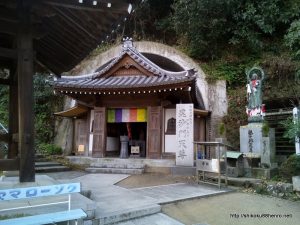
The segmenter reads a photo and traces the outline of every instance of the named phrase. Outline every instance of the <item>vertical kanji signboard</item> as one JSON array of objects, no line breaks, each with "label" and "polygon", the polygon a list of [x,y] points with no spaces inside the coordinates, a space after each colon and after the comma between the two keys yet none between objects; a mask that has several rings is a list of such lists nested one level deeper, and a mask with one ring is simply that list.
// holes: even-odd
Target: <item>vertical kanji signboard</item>
[{"label": "vertical kanji signboard", "polygon": [[193,166],[194,164],[193,141],[194,133],[193,135],[194,127],[194,121],[193,114],[194,116],[193,110],[194,112],[193,104],[177,104],[176,107],[176,140],[177,144],[176,159],[176,165],[181,166]]}]

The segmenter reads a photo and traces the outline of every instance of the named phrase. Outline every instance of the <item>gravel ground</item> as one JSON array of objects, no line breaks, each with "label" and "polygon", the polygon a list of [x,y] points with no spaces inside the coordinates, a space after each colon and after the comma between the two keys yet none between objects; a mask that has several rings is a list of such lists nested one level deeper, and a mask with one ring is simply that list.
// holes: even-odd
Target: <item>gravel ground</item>
[{"label": "gravel ground", "polygon": [[[239,192],[235,192],[222,195],[180,202],[173,204],[164,205],[162,209],[163,212],[173,218],[187,225],[201,224],[218,225],[254,225],[258,224],[265,225],[293,225],[300,224],[300,201],[295,202],[278,198],[255,194],[248,194]],[[256,215],[261,215],[266,216],[263,218],[257,218]],[[269,218],[277,216],[279,218]]]},{"label": "gravel ground", "polygon": [[[244,193],[240,191],[236,191],[227,194],[191,200],[183,201],[172,204],[163,205],[162,212],[186,225],[238,225],[283,225],[293,225],[300,224],[300,201],[296,201],[296,202],[258,194]],[[174,176],[168,175],[156,174],[146,173],[148,174],[137,175],[133,175],[119,182],[116,185],[127,188],[133,188],[153,186],[176,183],[195,183],[195,177]],[[257,218],[257,215],[263,215],[265,218]],[[279,218],[270,218],[276,216]]]},{"label": "gravel ground", "polygon": [[174,176],[162,174],[152,173],[146,173],[144,174],[136,175],[132,175],[116,184],[118,186],[130,189],[131,188],[136,188],[154,186],[170,184],[179,183],[196,183],[196,178],[192,176],[191,177],[187,176]]}]

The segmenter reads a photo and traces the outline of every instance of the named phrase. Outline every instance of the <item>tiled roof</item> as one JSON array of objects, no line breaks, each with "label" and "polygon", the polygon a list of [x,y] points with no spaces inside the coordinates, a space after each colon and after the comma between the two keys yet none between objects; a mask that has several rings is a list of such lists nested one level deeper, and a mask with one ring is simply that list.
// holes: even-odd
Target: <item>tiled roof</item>
[{"label": "tiled roof", "polygon": [[55,84],[55,89],[70,89],[75,88],[92,90],[95,89],[99,90],[104,89],[102,90],[113,89],[129,89],[134,88],[151,87],[164,86],[169,85],[189,83],[195,79],[195,77],[180,77],[182,76],[177,77],[161,76],[162,77],[154,76],[150,77],[146,76],[121,76],[117,77],[113,76],[113,77],[93,79],[89,78],[85,79],[62,79],[58,80]]},{"label": "tiled roof", "polygon": [[[123,48],[119,56],[115,58],[108,63],[101,67],[91,74],[76,76],[63,76],[54,83],[54,88],[58,90],[68,89],[93,90],[110,90],[121,89],[144,88],[152,88],[166,86],[177,86],[175,87],[185,86],[193,82],[196,78],[194,70],[186,70],[179,72],[174,72],[165,70],[155,64],[140,53],[133,47],[132,41],[128,39],[124,41]],[[114,76],[113,74],[109,76],[104,75],[125,57],[127,55],[144,69],[152,74],[150,77],[143,74],[139,75],[130,75]]]}]

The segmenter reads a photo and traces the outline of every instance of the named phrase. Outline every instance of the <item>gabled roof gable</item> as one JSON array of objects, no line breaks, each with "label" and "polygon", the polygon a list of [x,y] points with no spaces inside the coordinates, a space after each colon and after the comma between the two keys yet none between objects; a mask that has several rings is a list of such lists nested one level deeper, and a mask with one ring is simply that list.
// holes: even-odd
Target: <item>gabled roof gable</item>
[{"label": "gabled roof gable", "polygon": [[[108,77],[112,75],[117,71],[123,67],[129,69],[130,67],[135,68],[140,71],[140,75],[153,76],[171,76],[169,77],[176,76],[187,76],[194,75],[195,71],[191,70],[187,71],[175,72],[165,70],[160,67],[151,61],[142,54],[136,50],[131,39],[128,38],[124,40],[122,50],[119,56],[115,58],[109,63],[103,67],[96,70],[92,78],[94,79],[99,78]],[[133,71],[136,72],[138,71]]]},{"label": "gabled roof gable", "polygon": [[136,75],[149,76],[153,76],[154,74],[150,72],[137,63],[131,56],[126,53],[127,54],[123,54],[119,61],[117,62],[105,72],[97,74],[98,75],[94,78],[105,77],[105,78],[113,76],[132,76]]}]

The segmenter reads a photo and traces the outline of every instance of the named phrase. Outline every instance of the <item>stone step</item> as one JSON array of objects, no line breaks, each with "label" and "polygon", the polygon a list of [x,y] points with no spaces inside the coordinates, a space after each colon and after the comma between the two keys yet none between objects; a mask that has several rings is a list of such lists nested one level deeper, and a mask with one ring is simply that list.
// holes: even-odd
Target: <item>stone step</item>
[{"label": "stone step", "polygon": [[35,154],[35,162],[46,162],[50,160],[48,159],[43,155],[41,154]]},{"label": "stone step", "polygon": [[122,210],[111,213],[106,214],[105,216],[101,216],[98,220],[99,223],[97,224],[113,224],[122,221],[124,221],[145,216],[156,214],[161,212],[161,206],[156,204],[152,204],[152,205],[140,207],[132,209]]},{"label": "stone step", "polygon": [[125,163],[109,162],[98,162],[94,163],[91,163],[90,165],[91,167],[100,168],[109,168],[126,169],[144,169],[145,167],[145,165],[144,164],[136,163]]},{"label": "stone step", "polygon": [[53,172],[59,172],[72,170],[70,168],[62,165],[58,166],[48,166],[36,167],[35,169],[36,173],[40,173]]},{"label": "stone step", "polygon": [[[161,213],[157,213],[155,214],[149,215],[141,217],[136,218],[129,220],[116,223],[114,224],[117,225],[139,225],[144,224],[142,225],[148,224],[155,225],[159,225],[163,224],[168,225],[184,225],[184,224],[170,217],[165,214]],[[197,224],[200,225],[205,225],[203,224]]]},{"label": "stone step", "polygon": [[174,153],[162,153],[162,158],[165,159],[175,159],[176,158],[176,154]]},{"label": "stone step", "polygon": [[144,169],[125,168],[111,168],[107,167],[103,168],[95,167],[89,167],[84,170],[90,173],[103,173],[120,174],[142,174],[144,171]]},{"label": "stone step", "polygon": [[41,162],[35,162],[35,167],[46,167],[57,166],[61,166],[61,164],[57,162],[47,161],[43,161]]}]

